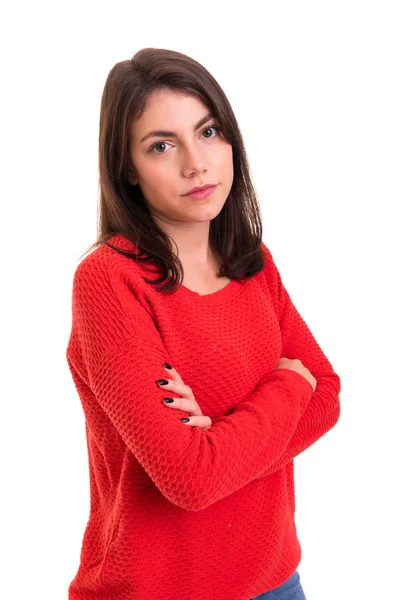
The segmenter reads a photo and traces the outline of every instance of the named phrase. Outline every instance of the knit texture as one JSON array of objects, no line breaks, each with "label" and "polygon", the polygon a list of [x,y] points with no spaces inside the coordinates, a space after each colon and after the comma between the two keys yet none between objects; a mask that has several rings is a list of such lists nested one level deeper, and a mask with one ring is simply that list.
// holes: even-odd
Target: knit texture
[{"label": "knit texture", "polygon": [[[79,263],[74,274],[72,290],[72,327],[65,355],[84,411],[89,464],[90,513],[83,537],[79,568],[68,589],[68,600],[247,600],[281,585],[295,572],[302,555],[295,524],[294,458],[336,425],[340,412],[340,380],[290,298],[268,248],[262,243],[266,261],[264,270],[246,281],[233,280],[219,291],[203,296],[183,286],[169,296],[142,279],[154,277],[136,262],[103,243]],[[163,398],[180,396],[159,386],[156,380],[170,378],[162,363],[170,363],[190,387],[204,415],[210,416],[213,424],[207,432],[179,421],[190,413],[164,406]],[[306,378],[291,369],[275,369],[280,357],[299,358],[318,381],[315,392]],[[108,243],[132,251],[136,247],[122,234],[115,234]]]}]

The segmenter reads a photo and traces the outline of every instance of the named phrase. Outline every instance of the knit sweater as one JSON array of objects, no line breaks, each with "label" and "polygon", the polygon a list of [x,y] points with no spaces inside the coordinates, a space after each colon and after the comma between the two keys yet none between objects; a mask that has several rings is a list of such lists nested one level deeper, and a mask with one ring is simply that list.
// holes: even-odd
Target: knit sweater
[{"label": "knit sweater", "polygon": [[[69,586],[68,600],[247,600],[281,585],[294,573],[302,556],[295,523],[294,458],[328,432],[338,421],[340,380],[290,298],[269,249],[262,243],[266,259],[264,270],[246,280],[231,280],[223,289],[203,296],[182,285],[169,296],[142,279],[154,277],[139,264],[103,243],[77,265],[72,284],[72,328],[65,356],[83,409],[87,442],[90,486],[90,513],[83,537],[78,571]],[[191,390],[204,415],[211,417],[212,425],[207,431],[180,421],[190,413],[164,406],[163,397],[181,397],[160,387],[156,380],[169,378],[163,362],[171,363]],[[317,380],[316,391],[304,376],[288,368],[276,369],[280,357],[299,358]],[[132,251],[136,247],[122,234],[116,234],[107,243]]]}]

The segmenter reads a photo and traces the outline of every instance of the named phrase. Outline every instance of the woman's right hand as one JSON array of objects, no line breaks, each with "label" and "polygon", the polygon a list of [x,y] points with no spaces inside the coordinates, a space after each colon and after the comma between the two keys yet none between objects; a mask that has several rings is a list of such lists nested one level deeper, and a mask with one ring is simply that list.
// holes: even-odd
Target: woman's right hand
[{"label": "woman's right hand", "polygon": [[312,386],[315,392],[317,381],[310,371],[303,364],[300,359],[290,359],[285,357],[281,357],[275,369],[283,368],[293,370],[297,372],[308,380]]},{"label": "woman's right hand", "polygon": [[162,388],[171,391],[179,395],[179,398],[166,398],[170,401],[166,403],[164,397],[164,405],[167,407],[187,412],[189,413],[189,417],[183,417],[188,419],[189,422],[184,422],[185,425],[192,426],[196,426],[206,431],[212,427],[212,421],[210,417],[203,415],[202,411],[194,396],[192,389],[187,385],[185,385],[182,378],[176,370],[170,364],[168,369],[164,362],[164,366],[168,373],[170,378],[166,380],[168,387],[163,384]]}]

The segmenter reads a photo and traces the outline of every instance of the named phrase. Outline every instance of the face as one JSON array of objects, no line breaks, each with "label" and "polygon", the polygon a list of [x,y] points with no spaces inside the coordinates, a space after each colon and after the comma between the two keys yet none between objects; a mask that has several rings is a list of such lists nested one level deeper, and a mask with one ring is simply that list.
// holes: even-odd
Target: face
[{"label": "face", "polygon": [[[154,92],[141,118],[132,123],[129,133],[129,150],[133,168],[130,172],[129,179],[132,184],[138,184],[155,219],[165,224],[178,225],[201,223],[207,224],[218,215],[222,209],[233,183],[233,166],[232,147],[214,126],[218,126],[218,121],[212,117],[204,119],[210,112],[200,99],[195,97],[181,94],[168,90]],[[206,184],[218,184],[213,193],[205,199],[193,199],[185,195],[191,188]],[[147,135],[154,130],[170,131],[169,135]],[[196,127],[201,120],[202,124]]]}]

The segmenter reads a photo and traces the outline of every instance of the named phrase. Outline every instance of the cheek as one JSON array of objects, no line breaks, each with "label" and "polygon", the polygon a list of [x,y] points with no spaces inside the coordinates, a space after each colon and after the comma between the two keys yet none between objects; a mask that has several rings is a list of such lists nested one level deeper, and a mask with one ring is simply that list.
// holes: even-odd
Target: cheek
[{"label": "cheek", "polygon": [[233,156],[232,148],[233,147],[228,144],[222,144],[219,148],[219,154],[218,152],[220,162],[223,164],[227,164],[231,162],[232,162]]},{"label": "cheek", "polygon": [[221,152],[219,166],[221,171],[225,176],[227,183],[233,179],[233,157],[232,146],[226,144],[224,147],[223,152]]},{"label": "cheek", "polygon": [[158,161],[155,159],[154,161],[142,165],[141,171],[142,186],[150,190],[154,190],[163,195],[163,191],[167,195],[169,189],[173,187],[174,176],[173,175],[173,170],[167,165],[166,161]]}]

